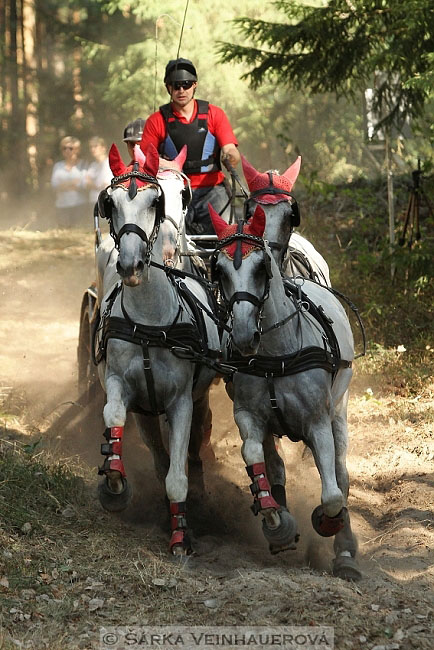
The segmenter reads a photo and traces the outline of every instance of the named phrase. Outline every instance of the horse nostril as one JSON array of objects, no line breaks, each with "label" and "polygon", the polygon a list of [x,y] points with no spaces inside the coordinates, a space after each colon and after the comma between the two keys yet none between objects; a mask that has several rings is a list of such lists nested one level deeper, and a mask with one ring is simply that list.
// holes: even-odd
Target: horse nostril
[{"label": "horse nostril", "polygon": [[121,265],[119,261],[117,261],[116,266],[117,273],[121,275],[123,270]]},{"label": "horse nostril", "polygon": [[141,259],[137,264],[136,266],[137,272],[142,273],[144,269],[144,263]]},{"label": "horse nostril", "polygon": [[257,348],[255,347],[259,346],[260,340],[260,332],[258,331],[256,331],[253,336],[252,339],[252,347]]}]

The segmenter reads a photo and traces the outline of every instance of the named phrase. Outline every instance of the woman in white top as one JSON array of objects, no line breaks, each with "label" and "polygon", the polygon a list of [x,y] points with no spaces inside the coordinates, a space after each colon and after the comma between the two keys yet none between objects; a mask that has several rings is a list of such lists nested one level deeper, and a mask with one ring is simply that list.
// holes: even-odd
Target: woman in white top
[{"label": "woman in white top", "polygon": [[80,142],[76,137],[66,136],[61,140],[60,145],[61,150],[64,160],[54,163],[51,180],[51,185],[56,194],[55,204],[59,227],[69,228],[78,226],[83,223],[87,205],[86,184],[87,186],[86,166],[84,162],[79,159],[80,149]]},{"label": "woman in white top", "polygon": [[87,183],[89,190],[89,201],[92,207],[96,203],[99,193],[109,185],[113,175],[110,169],[105,142],[101,137],[96,136],[89,139],[89,146],[90,152],[94,159],[90,164],[87,171]]}]

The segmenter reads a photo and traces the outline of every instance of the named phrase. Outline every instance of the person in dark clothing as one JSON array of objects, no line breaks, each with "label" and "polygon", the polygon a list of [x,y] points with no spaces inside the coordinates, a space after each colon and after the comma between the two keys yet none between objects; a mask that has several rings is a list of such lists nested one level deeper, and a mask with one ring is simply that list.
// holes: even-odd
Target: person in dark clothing
[{"label": "person in dark clothing", "polygon": [[131,160],[133,160],[134,155],[133,151],[136,144],[140,144],[142,137],[145,124],[145,120],[141,118],[138,118],[127,124],[124,130],[123,137],[123,141],[126,143],[129,155]]}]

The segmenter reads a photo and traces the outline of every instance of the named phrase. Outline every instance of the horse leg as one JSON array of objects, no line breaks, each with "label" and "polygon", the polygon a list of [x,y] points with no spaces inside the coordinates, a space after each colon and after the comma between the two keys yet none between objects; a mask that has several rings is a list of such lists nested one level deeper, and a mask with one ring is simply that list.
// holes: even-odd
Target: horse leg
[{"label": "horse leg", "polygon": [[333,431],[331,423],[323,421],[322,426],[317,425],[309,436],[309,445],[312,450],[322,483],[321,505],[314,509],[312,516],[312,525],[318,534],[325,537],[335,536],[335,550],[338,554],[333,563],[333,573],[343,578],[356,579],[362,577],[351,554],[351,550],[354,539],[351,530],[348,512],[346,506],[346,500],[348,493],[348,477],[345,465],[346,441],[346,421],[335,417]]},{"label": "horse leg", "polygon": [[126,407],[122,399],[122,382],[116,375],[110,375],[106,381],[107,402],[104,408],[104,419],[106,427],[104,435],[107,442],[101,446],[101,453],[106,456],[104,462],[98,473],[105,477],[98,487],[98,493],[101,504],[106,510],[114,512],[124,510],[131,499],[131,490],[126,478],[122,457],[122,442],[126,417]]},{"label": "horse leg", "polygon": [[322,509],[325,515],[329,519],[334,519],[341,511],[345,501],[344,496],[336,481],[335,464],[335,455],[334,440],[332,432],[331,423],[327,415],[314,425],[312,425],[307,437],[307,443],[313,454],[316,465],[320,475],[322,485],[321,498]]},{"label": "horse leg", "polygon": [[[350,515],[345,506],[343,514],[343,528],[335,535],[334,546],[335,558],[333,562],[333,574],[343,579],[352,580],[357,580],[361,578],[362,574],[359,568],[356,560],[357,546],[356,540],[351,528]],[[336,410],[336,414],[332,423],[332,428],[334,437],[336,473],[337,482],[344,495],[346,506],[349,492],[349,479],[346,464],[346,457],[348,440],[347,423],[347,408],[348,392],[342,402]]]},{"label": "horse leg", "polygon": [[269,549],[272,554],[287,550],[295,550],[299,537],[296,522],[287,507],[287,503],[285,486],[286,482],[286,475],[285,466],[283,460],[279,454],[275,437],[269,434],[264,438],[263,447],[267,476],[271,486],[271,494],[280,507],[280,517],[282,524],[275,530],[271,529],[266,532],[264,527],[264,533],[269,542]]},{"label": "horse leg", "polygon": [[[297,527],[295,519],[287,510],[285,506],[278,503],[271,492],[271,487],[267,475],[263,444],[266,436],[265,427],[258,424],[258,418],[253,417],[251,413],[243,409],[235,409],[234,414],[236,423],[239,429],[243,443],[241,451],[246,465],[247,472],[252,481],[250,488],[255,500],[251,508],[255,516],[260,513],[263,517],[263,533],[269,543],[270,552],[275,553],[289,548],[293,549],[297,540]],[[276,464],[276,471],[279,464]]]},{"label": "horse leg", "polygon": [[271,487],[271,493],[279,505],[287,507],[286,493],[285,489],[286,479],[285,465],[278,451],[276,444],[276,438],[271,435],[267,435],[264,440],[263,447],[267,473]]},{"label": "horse leg", "polygon": [[188,480],[186,472],[186,465],[193,407],[191,393],[182,395],[167,408],[166,413],[170,428],[169,446],[170,460],[169,469],[165,479],[166,493],[170,503],[171,527],[172,533],[169,548],[172,555],[190,555],[193,551],[187,530],[186,509],[186,501],[188,490]]},{"label": "horse leg", "polygon": [[142,414],[134,414],[135,420],[141,436],[146,445],[152,453],[156,475],[161,484],[163,484],[169,468],[169,456],[165,447],[161,431],[161,423],[160,419],[153,416],[146,416]]},{"label": "horse leg", "polygon": [[188,452],[189,487],[194,489],[198,494],[198,496],[203,497],[205,490],[203,479],[203,460],[207,459],[211,460],[215,459],[210,440],[212,424],[212,414],[209,405],[209,390],[193,403],[193,411],[190,438]]}]

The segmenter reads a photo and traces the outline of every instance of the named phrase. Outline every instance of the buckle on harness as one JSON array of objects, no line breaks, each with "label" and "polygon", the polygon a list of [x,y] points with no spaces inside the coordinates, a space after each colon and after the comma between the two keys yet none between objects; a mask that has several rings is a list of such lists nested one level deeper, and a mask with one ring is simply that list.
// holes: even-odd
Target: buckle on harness
[{"label": "buckle on harness", "polygon": [[112,453],[111,447],[109,443],[102,443],[101,446],[101,454],[107,456],[111,455]]},{"label": "buckle on harness", "polygon": [[149,358],[143,358],[143,366],[145,371],[151,369],[151,363]]}]

